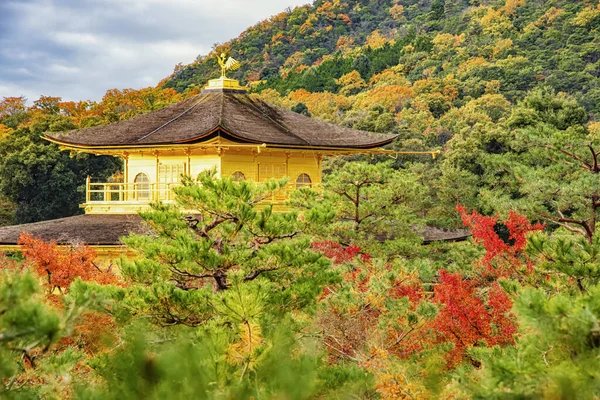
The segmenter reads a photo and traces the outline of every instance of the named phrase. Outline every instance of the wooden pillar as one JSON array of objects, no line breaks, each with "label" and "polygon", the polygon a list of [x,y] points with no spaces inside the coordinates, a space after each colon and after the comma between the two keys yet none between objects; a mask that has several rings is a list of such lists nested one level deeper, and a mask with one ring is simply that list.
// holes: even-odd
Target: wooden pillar
[{"label": "wooden pillar", "polygon": [[88,175],[86,178],[86,203],[89,203],[91,198],[91,192],[90,194],[91,186],[91,177]]},{"label": "wooden pillar", "polygon": [[318,183],[321,183],[322,175],[322,158],[323,158],[322,154],[317,154],[317,159],[318,179]]},{"label": "wooden pillar", "polygon": [[289,160],[291,156],[291,154],[290,152],[286,152],[285,154],[286,158],[285,167],[285,175],[288,177],[290,177],[289,164]]},{"label": "wooden pillar", "polygon": [[158,200],[159,196],[160,187],[159,184],[159,170],[160,168],[159,163],[160,165],[159,157],[159,153],[160,152],[156,151],[154,152],[156,159],[155,181],[155,182],[150,185],[151,189],[151,194],[150,198],[155,201]]},{"label": "wooden pillar", "polygon": [[125,152],[123,155],[124,163],[124,175],[123,190],[121,191],[120,196],[119,195],[121,201],[125,200],[125,201],[129,200],[129,194],[128,190],[129,180],[129,153]]},{"label": "wooden pillar", "polygon": [[[185,152],[187,156],[187,169],[186,174],[191,177],[191,149],[189,147]],[[194,180],[195,178],[192,177]]]},{"label": "wooden pillar", "polygon": [[217,167],[217,174],[220,179],[222,176],[222,159],[224,151],[225,150],[221,147],[217,147],[216,150],[216,152],[219,157],[219,161]]}]

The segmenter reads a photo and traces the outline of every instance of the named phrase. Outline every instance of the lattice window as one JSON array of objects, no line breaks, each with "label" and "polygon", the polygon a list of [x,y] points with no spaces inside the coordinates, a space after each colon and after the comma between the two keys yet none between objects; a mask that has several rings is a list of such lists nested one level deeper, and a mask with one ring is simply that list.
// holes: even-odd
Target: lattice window
[{"label": "lattice window", "polygon": [[140,173],[135,176],[134,182],[134,186],[135,198],[138,200],[150,200],[150,181],[148,176],[144,173]]},{"label": "lattice window", "polygon": [[235,171],[231,176],[232,180],[238,182],[246,180],[246,178],[244,174],[240,171]]},{"label": "lattice window", "polygon": [[175,186],[181,181],[181,177],[184,172],[184,168],[183,164],[160,164],[158,170],[158,195],[161,200],[170,200],[172,196],[171,189]]},{"label": "lattice window", "polygon": [[279,164],[261,163],[259,170],[259,181],[265,181],[273,178],[278,179],[286,176],[286,168],[285,164]]},{"label": "lattice window", "polygon": [[158,183],[165,186],[169,184],[176,184],[180,182],[181,176],[184,172],[184,166],[181,164],[159,164],[159,170]]},{"label": "lattice window", "polygon": [[303,173],[301,174],[300,174],[296,180],[296,189],[299,189],[303,187],[310,187],[312,186],[312,182],[308,174]]}]

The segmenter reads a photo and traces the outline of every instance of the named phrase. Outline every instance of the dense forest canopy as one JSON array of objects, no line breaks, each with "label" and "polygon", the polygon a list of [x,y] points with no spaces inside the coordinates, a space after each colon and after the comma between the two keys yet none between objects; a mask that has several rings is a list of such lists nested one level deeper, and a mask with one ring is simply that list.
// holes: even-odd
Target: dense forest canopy
[{"label": "dense forest canopy", "polygon": [[[24,98],[3,98],[0,105],[0,225],[27,222],[77,214],[85,176],[120,180],[119,161],[103,157],[71,155],[40,139],[40,133],[108,123],[158,109],[199,93],[206,81],[219,75],[215,55],[225,51],[243,64],[233,75],[251,87],[251,95],[302,114],[359,129],[400,134],[390,148],[398,150],[442,150],[437,160],[413,155],[331,158],[324,162],[323,187],[295,190],[286,212],[277,213],[260,202],[285,186],[285,179],[260,184],[216,178],[211,170],[175,189],[176,205],[156,204],[141,216],[155,231],[155,236],[133,236],[123,239],[134,257],[119,262],[119,273],[96,262],[93,249],[74,244],[68,251],[26,235],[21,238],[22,255],[0,258],[0,398],[220,398],[503,399],[507,398],[594,399],[600,395],[600,179],[600,45],[600,2],[521,0],[346,1],[334,0],[291,9],[258,24],[189,65],[177,65],[173,74],[153,88],[109,90],[101,102],[67,102],[45,95],[28,107]],[[426,225],[469,228],[473,237],[466,242],[423,244],[416,228]]]},{"label": "dense forest canopy", "polygon": [[[215,46],[214,52],[226,51],[244,62],[235,76],[261,90],[272,88],[285,97],[302,88],[310,92],[329,92],[346,96],[366,91],[387,78],[385,85],[417,86],[415,95],[441,93],[440,98],[420,98],[435,113],[445,113],[444,107],[457,107],[484,94],[488,83],[498,81],[498,92],[514,103],[534,87],[545,86],[572,94],[589,112],[598,112],[600,93],[598,63],[600,59],[597,25],[600,12],[596,3],[580,1],[530,1],[520,0],[498,1],[455,1],[451,0],[415,1],[400,0],[378,1],[315,1],[312,6],[299,7],[274,16],[244,31],[238,38]],[[178,66],[174,74],[163,85],[182,91],[193,85],[201,85],[217,74],[216,62],[212,53],[186,66]],[[424,80],[443,84],[441,91],[431,87],[421,88]],[[392,71],[401,76],[390,82]]]}]

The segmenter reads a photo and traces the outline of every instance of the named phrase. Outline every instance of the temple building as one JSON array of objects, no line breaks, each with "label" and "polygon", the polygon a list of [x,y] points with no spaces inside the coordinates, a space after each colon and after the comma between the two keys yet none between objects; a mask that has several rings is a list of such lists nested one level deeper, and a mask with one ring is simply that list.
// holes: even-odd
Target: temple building
[{"label": "temple building", "polygon": [[204,170],[216,168],[218,176],[261,182],[274,178],[289,177],[288,188],[271,200],[276,206],[282,206],[290,189],[321,184],[322,157],[337,155],[387,153],[382,147],[395,139],[396,135],[360,131],[327,123],[268,104],[252,96],[236,81],[225,77],[225,66],[222,77],[211,81],[199,95],[156,111],[107,125],[60,133],[45,133],[44,138],[59,145],[64,150],[119,157],[123,160],[123,182],[95,182],[92,176],[87,179],[85,203],[81,205],[86,214],[55,220],[0,228],[0,251],[18,251],[17,242],[21,232],[27,232],[41,239],[61,244],[84,243],[94,247],[100,256],[106,258],[117,257],[123,249],[119,238],[132,232],[143,233],[148,231],[137,213],[152,201],[173,201],[172,188],[179,184],[182,175],[196,176]]}]

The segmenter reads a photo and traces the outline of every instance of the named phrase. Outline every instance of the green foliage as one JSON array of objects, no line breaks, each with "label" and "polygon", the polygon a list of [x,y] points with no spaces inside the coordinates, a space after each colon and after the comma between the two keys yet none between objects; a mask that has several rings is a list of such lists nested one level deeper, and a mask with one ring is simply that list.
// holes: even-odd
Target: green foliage
[{"label": "green foliage", "polygon": [[474,354],[483,360],[484,368],[477,372],[467,381],[466,390],[473,398],[497,399],[506,397],[525,398],[591,399],[596,398],[600,389],[600,378],[597,367],[600,348],[600,326],[598,320],[600,316],[600,292],[598,286],[594,286],[584,295],[575,297],[563,294],[549,296],[542,290],[527,289],[520,294],[516,307],[521,320],[523,334],[516,347],[503,349],[482,349]]},{"label": "green foliage", "polygon": [[305,235],[310,225],[328,218],[327,212],[308,212],[301,219],[297,212],[273,212],[272,205],[259,203],[284,187],[286,181],[273,181],[262,184],[245,181],[237,183],[228,178],[216,179],[213,171],[201,173],[196,184],[190,179],[185,180],[183,186],[176,188],[178,207],[155,204],[152,211],[142,213],[142,217],[155,229],[157,237],[137,235],[125,239],[126,244],[136,251],[137,257],[132,261],[123,260],[122,273],[129,286],[121,290],[120,299],[130,307],[151,316],[164,324],[183,324],[195,326],[217,317],[225,318],[236,326],[256,321],[254,317],[267,307],[274,316],[312,307],[323,285],[336,278],[327,268],[328,262],[310,249],[310,240]]},{"label": "green foliage", "polygon": [[66,152],[60,150],[57,145],[41,140],[42,132],[74,128],[67,118],[52,116],[45,120],[27,127],[19,128],[9,135],[0,139],[0,193],[16,206],[14,223],[24,223],[70,216],[80,213],[79,205],[84,199],[83,185],[88,174],[105,180],[119,168],[120,162],[116,159],[82,154],[72,157]]},{"label": "green foliage", "polygon": [[0,381],[0,397],[11,399],[25,399],[46,396],[50,398],[57,398],[66,385],[59,377],[69,373],[82,358],[81,352],[74,348],[60,353],[52,351],[62,337],[69,334],[84,309],[90,302],[89,298],[82,302],[71,302],[66,312],[61,311],[55,307],[48,305],[37,277],[25,270],[21,270],[5,260],[0,260],[2,267],[0,271]]},{"label": "green foliage", "polygon": [[93,388],[79,384],[77,399],[136,399],[141,397],[149,399],[160,399],[164,398],[181,399],[195,398],[204,399],[257,398],[273,399],[285,397],[291,399],[309,399],[317,397],[334,398],[345,398],[350,395],[368,393],[369,375],[352,366],[335,369],[325,366],[316,352],[303,352],[299,342],[285,326],[294,325],[290,320],[274,330],[267,346],[262,352],[260,361],[252,371],[246,372],[243,367],[229,364],[226,357],[232,336],[229,329],[211,324],[183,337],[177,337],[177,341],[143,340],[146,336],[135,330],[125,347],[113,356],[103,358],[97,369],[107,384]]},{"label": "green foliage", "polygon": [[[412,231],[411,226],[419,222],[417,210],[421,208],[425,188],[409,170],[396,170],[390,167],[390,163],[369,164],[364,162],[351,162],[344,165],[327,176],[324,185],[325,190],[322,194],[306,189],[293,193],[291,204],[313,210],[325,205],[335,209],[336,214],[334,224],[330,224],[328,230],[320,230],[319,236],[325,239],[336,238],[339,242],[348,244],[353,243],[358,244],[368,252],[377,252],[377,241],[385,238],[409,241],[411,247],[418,240]],[[395,245],[388,242],[388,251]],[[400,248],[400,243],[394,243]]]}]

